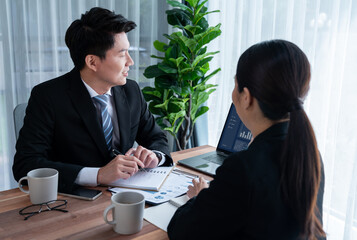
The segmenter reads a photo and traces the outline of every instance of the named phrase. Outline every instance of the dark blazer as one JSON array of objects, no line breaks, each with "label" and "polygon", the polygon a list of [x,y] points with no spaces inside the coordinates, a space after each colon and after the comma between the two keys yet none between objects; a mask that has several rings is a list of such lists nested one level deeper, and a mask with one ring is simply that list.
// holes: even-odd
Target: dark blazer
[{"label": "dark blazer", "polygon": [[[168,234],[171,239],[282,239],[297,239],[299,232],[299,227],[288,208],[283,202],[279,186],[280,175],[278,163],[283,141],[287,133],[288,123],[280,123],[271,127],[256,137],[247,150],[232,154],[224,162],[222,166],[217,169],[216,174],[208,189],[202,190],[197,197],[193,198],[177,210],[168,226]],[[322,173],[319,196],[318,207],[322,211],[322,202],[324,182],[324,177]]]},{"label": "dark blazer", "polygon": [[[13,173],[16,180],[26,175],[32,169],[45,167],[56,168],[59,172],[59,191],[68,191],[74,186],[74,182],[80,170],[84,167],[101,167],[107,164],[111,159],[107,149],[103,132],[97,116],[96,109],[88,92],[82,81],[78,70],[74,69],[70,73],[40,84],[34,87],[29,100],[23,127],[20,132],[16,147],[16,151],[13,167]],[[135,81],[127,80],[126,85],[113,87],[112,92],[114,98],[118,119],[120,135],[120,146],[115,147],[121,152],[125,152],[133,146],[134,141],[148,149],[161,151],[165,154],[167,159],[165,165],[173,164],[170,156],[166,136],[156,124],[152,115],[148,109],[139,87]]]}]

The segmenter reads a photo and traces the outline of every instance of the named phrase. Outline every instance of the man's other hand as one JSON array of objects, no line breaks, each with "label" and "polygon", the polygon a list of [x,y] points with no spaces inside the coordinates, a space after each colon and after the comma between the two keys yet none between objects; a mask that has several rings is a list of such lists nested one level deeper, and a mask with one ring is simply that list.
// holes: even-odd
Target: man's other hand
[{"label": "man's other hand", "polygon": [[159,160],[155,153],[152,151],[145,148],[141,146],[136,147],[138,148],[133,148],[129,149],[125,155],[125,156],[129,156],[132,155],[136,157],[138,159],[144,164],[144,168],[153,168],[158,166]]}]

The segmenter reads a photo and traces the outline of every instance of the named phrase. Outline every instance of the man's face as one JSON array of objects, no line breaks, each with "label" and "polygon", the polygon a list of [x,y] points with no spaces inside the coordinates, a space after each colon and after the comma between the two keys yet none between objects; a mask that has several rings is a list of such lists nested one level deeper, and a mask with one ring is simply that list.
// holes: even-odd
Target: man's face
[{"label": "man's face", "polygon": [[99,81],[106,86],[109,87],[126,84],[126,79],[128,75],[129,67],[134,64],[134,63],[128,52],[129,47],[130,45],[126,33],[122,32],[122,33],[115,34],[114,38],[115,40],[114,46],[106,52],[105,59],[100,60],[96,73]]}]

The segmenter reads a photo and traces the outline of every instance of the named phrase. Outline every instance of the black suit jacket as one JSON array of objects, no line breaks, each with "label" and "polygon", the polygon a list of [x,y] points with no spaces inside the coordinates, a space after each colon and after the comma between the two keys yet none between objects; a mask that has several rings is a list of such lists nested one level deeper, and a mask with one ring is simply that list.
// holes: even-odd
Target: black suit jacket
[{"label": "black suit jacket", "polygon": [[[29,100],[23,127],[20,132],[16,147],[16,151],[13,167],[13,173],[16,180],[26,175],[32,169],[45,167],[56,168],[59,172],[59,191],[69,191],[74,186],[74,182],[80,170],[84,167],[102,167],[112,159],[107,149],[103,132],[97,116],[96,109],[88,92],[82,81],[78,70],[74,69],[70,73],[40,84],[34,87]],[[124,153],[133,146],[134,141],[148,149],[161,151],[165,154],[167,159],[164,165],[173,164],[169,152],[166,136],[156,124],[152,115],[148,109],[139,87],[135,81],[127,80],[126,85],[113,87],[112,92],[118,119],[120,135],[120,146],[115,146],[119,151]]]},{"label": "black suit jacket", "polygon": [[[168,227],[168,234],[171,239],[282,239],[298,239],[299,227],[288,207],[284,204],[279,187],[280,176],[278,163],[283,141],[287,133],[288,123],[278,123],[256,137],[247,150],[232,154],[224,162],[222,166],[217,169],[215,178],[210,184],[209,188],[201,191],[197,197],[193,198],[176,211]],[[318,197],[318,206],[321,212],[324,183],[323,170]]]}]

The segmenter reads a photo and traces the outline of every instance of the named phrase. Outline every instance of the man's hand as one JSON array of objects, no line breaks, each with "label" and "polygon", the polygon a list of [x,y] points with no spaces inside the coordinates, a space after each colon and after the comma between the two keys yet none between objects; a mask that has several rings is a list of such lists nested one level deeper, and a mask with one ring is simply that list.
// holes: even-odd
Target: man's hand
[{"label": "man's hand", "polygon": [[103,167],[99,169],[97,177],[97,183],[99,184],[103,184],[107,185],[111,183],[120,178],[127,179],[138,171],[138,166],[143,167],[141,168],[145,167],[143,163],[137,158],[135,156],[119,155],[118,155],[111,161],[106,165]]},{"label": "man's hand", "polygon": [[128,156],[133,155],[143,163],[145,167],[143,168],[153,168],[158,166],[159,160],[154,152],[145,148],[141,146],[138,146],[136,149],[134,148],[129,149],[125,155],[126,156]]},{"label": "man's hand", "polygon": [[187,192],[188,197],[191,198],[198,195],[198,194],[202,189],[207,188],[208,188],[208,185],[206,181],[203,177],[199,177],[199,181],[198,181],[195,179],[192,180],[193,186],[189,185],[188,188],[189,190]]}]

